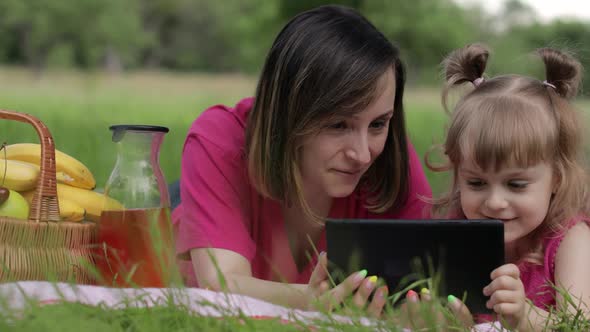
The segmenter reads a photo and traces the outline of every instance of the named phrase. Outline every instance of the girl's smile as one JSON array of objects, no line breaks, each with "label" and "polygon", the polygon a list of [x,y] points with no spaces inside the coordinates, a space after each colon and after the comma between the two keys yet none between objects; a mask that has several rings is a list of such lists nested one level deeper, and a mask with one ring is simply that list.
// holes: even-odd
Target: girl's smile
[{"label": "girl's smile", "polygon": [[458,170],[460,196],[462,208],[466,217],[470,219],[498,219],[504,222],[505,228],[505,240],[507,244],[523,239],[540,225],[546,217],[555,182],[553,168],[547,163],[541,162],[529,167],[521,168],[510,165],[502,167],[498,170],[483,170],[470,159],[466,159]]}]

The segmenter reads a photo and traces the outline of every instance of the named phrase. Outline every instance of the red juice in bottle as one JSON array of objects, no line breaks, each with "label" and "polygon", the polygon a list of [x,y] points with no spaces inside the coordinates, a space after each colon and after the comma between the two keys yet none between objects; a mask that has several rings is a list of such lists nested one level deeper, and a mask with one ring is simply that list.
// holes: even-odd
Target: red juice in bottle
[{"label": "red juice in bottle", "polygon": [[168,208],[153,208],[149,209],[133,209],[117,211],[103,211],[98,229],[98,242],[99,246],[95,264],[101,277],[101,284],[114,287],[166,287],[170,285],[174,267],[172,266],[174,253],[172,227],[170,223],[170,213]]}]

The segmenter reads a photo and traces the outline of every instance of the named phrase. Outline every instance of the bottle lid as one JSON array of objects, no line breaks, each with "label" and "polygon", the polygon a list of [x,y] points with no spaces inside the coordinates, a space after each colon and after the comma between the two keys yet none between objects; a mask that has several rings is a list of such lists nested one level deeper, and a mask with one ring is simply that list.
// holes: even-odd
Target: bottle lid
[{"label": "bottle lid", "polygon": [[169,128],[161,126],[147,125],[140,125],[123,124],[119,125],[112,125],[108,128],[114,132],[112,138],[113,142],[117,142],[121,140],[124,135],[125,131],[136,131],[157,132],[161,132],[165,133],[169,132]]}]

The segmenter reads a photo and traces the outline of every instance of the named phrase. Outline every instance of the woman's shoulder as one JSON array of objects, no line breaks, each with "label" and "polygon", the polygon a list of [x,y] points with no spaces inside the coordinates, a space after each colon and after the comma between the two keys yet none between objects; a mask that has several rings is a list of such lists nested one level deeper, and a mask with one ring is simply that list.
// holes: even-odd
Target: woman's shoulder
[{"label": "woman's shoulder", "polygon": [[245,142],[245,131],[248,115],[252,107],[253,101],[253,97],[241,99],[235,106],[230,106],[219,104],[211,106],[204,110],[195,120],[189,130],[188,137],[196,137],[200,140],[204,140],[214,144],[222,148],[242,149]]}]

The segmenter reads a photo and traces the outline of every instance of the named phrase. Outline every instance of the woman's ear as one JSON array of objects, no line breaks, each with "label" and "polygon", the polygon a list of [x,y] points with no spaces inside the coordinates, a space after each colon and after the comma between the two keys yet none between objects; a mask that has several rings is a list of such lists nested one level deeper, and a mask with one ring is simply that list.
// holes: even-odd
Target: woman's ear
[{"label": "woman's ear", "polygon": [[554,173],[552,181],[552,194],[556,194],[562,183],[562,173],[560,169],[556,167],[556,171]]}]

